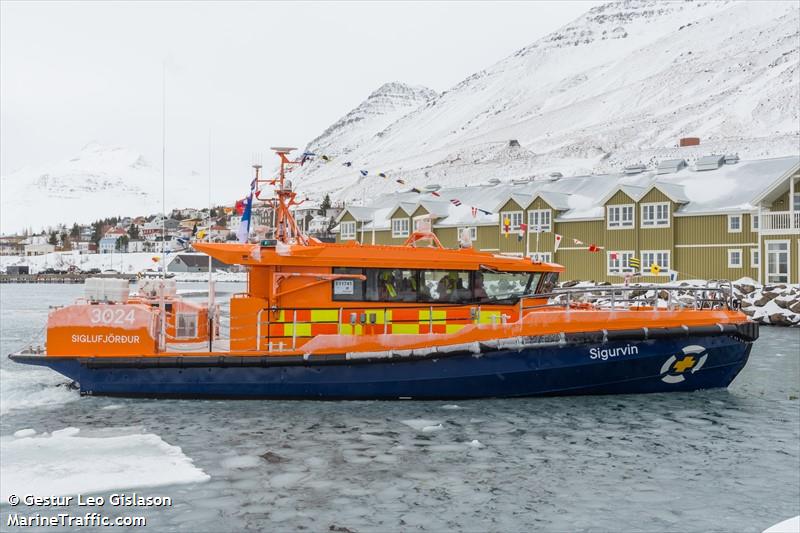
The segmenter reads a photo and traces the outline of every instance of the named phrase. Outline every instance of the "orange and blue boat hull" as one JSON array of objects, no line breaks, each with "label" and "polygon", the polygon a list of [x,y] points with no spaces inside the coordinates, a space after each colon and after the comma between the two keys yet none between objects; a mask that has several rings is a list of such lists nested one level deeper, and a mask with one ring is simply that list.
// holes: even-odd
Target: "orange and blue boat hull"
[{"label": "orange and blue boat hull", "polygon": [[663,332],[653,339],[647,330],[574,334],[557,342],[537,344],[534,338],[521,339],[520,347],[493,348],[485,344],[477,354],[469,351],[435,352],[425,355],[354,358],[341,355],[301,356],[255,356],[251,355],[106,358],[76,358],[15,354],[11,356],[16,362],[46,366],[78,382],[82,394],[139,397],[312,399],[323,400],[356,399],[456,399],[561,395],[647,393],[694,390],[727,387],[746,364],[752,345],[758,334],[757,324],[748,323],[708,326]]}]

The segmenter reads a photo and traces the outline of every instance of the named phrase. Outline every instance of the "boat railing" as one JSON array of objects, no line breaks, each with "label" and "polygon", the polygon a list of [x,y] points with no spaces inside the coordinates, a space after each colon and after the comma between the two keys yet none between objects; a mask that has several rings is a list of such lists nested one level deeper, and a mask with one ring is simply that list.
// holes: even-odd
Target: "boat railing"
[{"label": "boat railing", "polygon": [[[602,285],[587,287],[573,287],[556,289],[552,293],[525,295],[520,301],[520,315],[526,310],[554,307],[560,307],[568,310],[584,308],[614,310],[625,310],[646,308],[651,309],[665,309],[671,311],[677,309],[716,309],[739,310],[739,301],[734,297],[732,281],[727,280],[710,280],[704,286],[644,285]],[[525,300],[536,300],[540,302],[545,298],[547,303],[536,303],[532,305],[525,305]]]}]

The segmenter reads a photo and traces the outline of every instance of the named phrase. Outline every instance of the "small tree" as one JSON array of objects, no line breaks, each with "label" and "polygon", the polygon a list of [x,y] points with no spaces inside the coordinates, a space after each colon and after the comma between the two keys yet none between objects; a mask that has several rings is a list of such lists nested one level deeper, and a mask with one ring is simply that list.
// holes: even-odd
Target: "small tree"
[{"label": "small tree", "polygon": [[129,239],[127,235],[123,235],[117,239],[115,245],[115,249],[118,251],[123,251],[127,250],[127,246],[129,241]]},{"label": "small tree", "polygon": [[48,239],[49,244],[53,245],[57,245],[58,243],[58,236],[55,230],[50,233],[49,241]]},{"label": "small tree", "polygon": [[139,228],[137,224],[131,224],[129,227],[127,232],[130,239],[131,240],[137,240],[141,237],[140,236]]},{"label": "small tree", "polygon": [[74,239],[78,239],[80,236],[81,230],[80,226],[76,223],[74,223],[71,229],[70,233],[70,237]]},{"label": "small tree", "polygon": [[324,210],[330,209],[332,204],[331,205],[331,200],[329,194],[326,194],[321,204],[321,209]]}]

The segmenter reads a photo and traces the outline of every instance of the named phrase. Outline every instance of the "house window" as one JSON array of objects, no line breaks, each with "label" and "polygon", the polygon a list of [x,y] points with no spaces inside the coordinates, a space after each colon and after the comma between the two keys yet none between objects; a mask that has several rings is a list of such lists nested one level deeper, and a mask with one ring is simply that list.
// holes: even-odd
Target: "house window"
[{"label": "house window", "polygon": [[730,249],[727,251],[728,257],[728,268],[742,268],[742,249]]},{"label": "house window", "polygon": [[197,338],[197,313],[176,313],[176,338],[180,339]]},{"label": "house window", "polygon": [[634,225],[634,207],[633,203],[628,205],[616,205],[607,207],[607,225],[608,229],[613,229],[632,228]]},{"label": "house window", "polygon": [[500,227],[501,233],[506,231],[505,230],[506,219],[508,219],[510,223],[510,231],[518,231],[520,227],[523,222],[523,211],[515,211],[513,212],[502,212],[500,217],[501,223]]},{"label": "house window", "polygon": [[621,275],[627,273],[633,273],[634,269],[629,266],[629,261],[634,255],[634,251],[610,251],[607,253],[608,263],[608,275]]},{"label": "house window", "polygon": [[474,227],[459,227],[457,231],[457,235],[459,239],[462,236],[463,232],[468,229],[469,231],[470,240],[472,241],[476,241],[477,239],[477,227],[473,226]]},{"label": "house window", "polygon": [[733,233],[737,233],[741,232],[742,228],[741,219],[741,215],[728,215],[728,232]]},{"label": "house window", "polygon": [[670,268],[670,251],[642,251],[641,270],[642,274],[651,275],[651,268],[653,264],[658,265],[660,271],[659,275],[667,275]]},{"label": "house window", "polygon": [[759,267],[760,265],[760,261],[759,252],[758,248],[751,248],[750,253],[750,261],[751,267]]},{"label": "house window", "polygon": [[537,262],[552,263],[553,259],[552,258],[552,252],[534,252],[530,254],[533,262]]},{"label": "house window", "polygon": [[340,225],[340,240],[354,240],[356,237],[356,222],[352,221],[342,222]]},{"label": "house window", "polygon": [[532,210],[528,211],[528,232],[537,232],[537,225],[539,232],[550,232],[552,227],[551,224],[551,210]]},{"label": "house window", "polygon": [[766,258],[766,269],[767,273],[766,280],[767,283],[788,283],[789,279],[789,269],[790,265],[789,252],[789,240],[781,241],[766,241],[766,248],[765,252]]},{"label": "house window", "polygon": [[647,203],[641,205],[641,227],[664,227],[669,226],[670,222],[669,216],[670,210],[670,204],[665,202],[666,203]]},{"label": "house window", "polygon": [[750,218],[751,224],[751,231],[753,232],[757,232],[759,228],[759,215],[755,214],[751,214]]},{"label": "house window", "polygon": [[409,218],[402,218],[400,219],[392,219],[392,238],[407,237],[409,234]]},{"label": "house window", "polygon": [[793,198],[793,208],[795,212],[796,212],[800,211],[800,193],[796,192],[795,191]]}]

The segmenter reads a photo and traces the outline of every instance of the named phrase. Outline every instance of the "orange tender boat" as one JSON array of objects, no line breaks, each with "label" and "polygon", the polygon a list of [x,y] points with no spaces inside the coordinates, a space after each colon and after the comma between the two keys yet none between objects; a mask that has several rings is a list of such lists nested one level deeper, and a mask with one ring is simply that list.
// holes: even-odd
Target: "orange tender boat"
[{"label": "orange tender boat", "polygon": [[230,244],[194,243],[195,248],[225,263],[244,265],[248,273],[247,291],[231,297],[229,336],[221,339],[215,308],[183,300],[172,292],[168,280],[151,281],[135,296],[95,295],[49,314],[46,347],[27,349],[9,356],[19,363],[47,366],[77,381],[83,394],[155,397],[337,399],[442,399],[573,394],[603,394],[681,391],[727,386],[745,365],[759,328],[739,311],[729,283],[718,282],[703,288],[655,287],[618,287],[555,289],[562,266],[476,251],[470,247],[443,249],[431,231],[415,231],[403,246],[322,243],[300,232],[289,210],[297,203],[286,176],[291,149],[277,148],[281,163],[278,177],[265,181],[256,169],[255,190],[263,183],[275,185],[275,196],[265,200],[276,212],[274,239],[253,243]]}]

